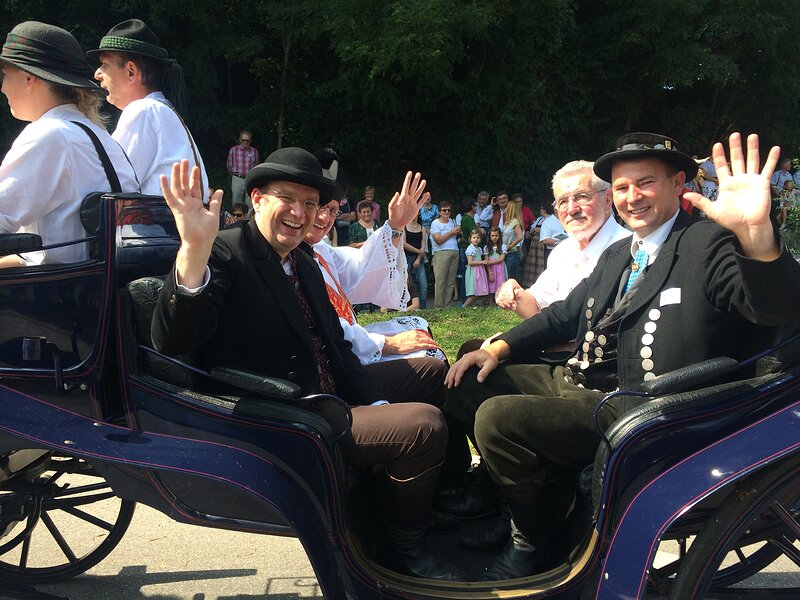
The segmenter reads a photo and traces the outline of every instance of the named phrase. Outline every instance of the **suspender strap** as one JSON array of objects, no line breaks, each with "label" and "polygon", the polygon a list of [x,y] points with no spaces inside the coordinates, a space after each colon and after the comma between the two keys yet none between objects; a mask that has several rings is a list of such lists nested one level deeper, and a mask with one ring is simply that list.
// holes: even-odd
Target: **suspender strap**
[{"label": "suspender strap", "polygon": [[[163,103],[170,108],[178,118],[184,129],[190,142],[195,163],[200,169],[201,163],[199,157],[193,138],[179,112],[168,102]],[[206,190],[204,188],[201,176],[201,192],[204,203],[207,202]]]},{"label": "suspender strap", "polygon": [[109,184],[111,193],[122,193],[121,185],[117,174],[105,149],[96,134],[86,125],[77,121],[72,121],[72,123],[78,126],[85,131],[91,140],[98,154],[106,174]]}]

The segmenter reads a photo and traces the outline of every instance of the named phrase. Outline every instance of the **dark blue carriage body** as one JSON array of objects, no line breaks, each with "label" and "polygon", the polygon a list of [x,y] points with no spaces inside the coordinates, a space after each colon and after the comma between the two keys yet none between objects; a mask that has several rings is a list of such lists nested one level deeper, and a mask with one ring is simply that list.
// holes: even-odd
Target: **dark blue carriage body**
[{"label": "dark blue carriage body", "polygon": [[42,448],[85,459],[108,480],[117,496],[151,505],[178,521],[228,529],[298,537],[305,548],[326,598],[389,598],[494,597],[501,591],[518,598],[635,598],[643,595],[654,550],[667,530],[740,479],[774,463],[800,457],[800,380],[797,369],[780,367],[753,379],[648,401],[607,431],[611,448],[600,452],[594,469],[594,524],[573,553],[571,562],[532,582],[448,583],[415,580],[392,573],[371,562],[349,527],[345,507],[347,472],[335,443],[339,433],[317,414],[280,401],[198,393],[191,382],[201,376],[188,372],[170,380],[147,366],[154,353],[142,347],[149,335],[135,316],[127,284],[141,277],[168,273],[178,245],[174,221],[161,198],[107,196],[101,203],[95,258],[82,264],[0,272],[0,454],[23,448]]}]

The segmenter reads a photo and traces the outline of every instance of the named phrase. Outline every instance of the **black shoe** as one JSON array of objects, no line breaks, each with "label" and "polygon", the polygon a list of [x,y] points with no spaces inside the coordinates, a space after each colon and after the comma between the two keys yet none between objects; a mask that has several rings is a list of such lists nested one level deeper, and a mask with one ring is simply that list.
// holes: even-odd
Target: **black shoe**
[{"label": "black shoe", "polygon": [[430,524],[427,531],[432,534],[443,534],[450,533],[457,530],[461,527],[461,520],[456,516],[433,510]]},{"label": "black shoe", "polygon": [[509,540],[502,552],[487,569],[486,573],[482,576],[481,581],[495,581],[528,577],[546,571],[556,565],[555,551],[551,545],[541,545],[531,550],[523,549],[515,544],[513,540]]},{"label": "black shoe", "polygon": [[499,510],[501,498],[497,488],[483,483],[479,484],[475,483],[460,494],[448,496],[438,496],[435,507],[439,511],[454,515],[466,520],[483,518],[494,514]]},{"label": "black shoe", "polygon": [[510,538],[511,534],[510,516],[503,511],[492,523],[490,527],[472,535],[466,535],[459,537],[458,544],[465,549],[476,551],[492,552],[496,553],[503,549]]}]

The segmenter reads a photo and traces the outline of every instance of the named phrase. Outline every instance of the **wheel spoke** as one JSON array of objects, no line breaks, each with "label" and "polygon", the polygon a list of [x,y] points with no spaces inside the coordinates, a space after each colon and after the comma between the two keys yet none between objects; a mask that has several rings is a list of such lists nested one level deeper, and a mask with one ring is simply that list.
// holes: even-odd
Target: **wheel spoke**
[{"label": "wheel spoke", "polygon": [[44,502],[44,506],[46,510],[61,509],[65,507],[72,507],[95,503],[110,499],[111,498],[115,498],[117,495],[110,491],[109,492],[100,494],[95,494],[70,498],[54,498]]},{"label": "wheel spoke", "polygon": [[24,540],[22,545],[20,557],[19,567],[19,571],[24,571],[26,568],[29,554],[31,535],[28,535]]},{"label": "wheel spoke", "polygon": [[770,543],[779,548],[788,559],[792,560],[800,568],[800,551],[795,546],[792,539],[788,538],[785,536],[780,536],[779,538],[771,539]]},{"label": "wheel spoke", "polygon": [[784,506],[776,502],[770,507],[774,513],[793,533],[796,538],[800,538],[800,524],[792,513],[784,508]]},{"label": "wheel spoke", "polygon": [[113,523],[110,523],[74,507],[62,507],[60,510],[110,532],[113,527]]},{"label": "wheel spoke", "polygon": [[77,558],[59,531],[55,524],[47,513],[42,513],[41,518],[53,538],[69,561],[71,563],[76,563]]},{"label": "wheel spoke", "polygon": [[99,483],[76,486],[71,486],[57,492],[53,497],[61,498],[65,496],[100,490],[110,490],[109,485],[105,482],[99,482]]}]

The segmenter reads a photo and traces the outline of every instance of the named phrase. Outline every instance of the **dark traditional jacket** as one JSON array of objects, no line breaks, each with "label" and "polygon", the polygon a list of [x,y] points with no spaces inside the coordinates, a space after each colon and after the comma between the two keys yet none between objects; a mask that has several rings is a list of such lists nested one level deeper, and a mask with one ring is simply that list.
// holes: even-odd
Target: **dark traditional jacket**
[{"label": "dark traditional jacket", "polygon": [[[710,221],[697,221],[682,211],[654,261],[646,271],[622,317],[615,325],[618,381],[620,389],[637,390],[645,380],[687,365],[718,356],[745,358],[754,350],[754,345],[772,337],[766,328],[800,324],[800,266],[785,249],[777,260],[770,262],[751,260],[738,253],[733,233]],[[513,362],[533,362],[541,349],[576,338],[578,360],[596,361],[595,350],[612,337],[596,328],[618,297],[622,276],[631,265],[630,238],[610,246],[603,254],[592,274],[577,286],[564,301],[555,303],[500,337],[509,344]]]},{"label": "dark traditional jacket", "polygon": [[[313,350],[312,334],[277,255],[252,221],[220,232],[215,241],[209,261],[211,281],[199,294],[192,296],[180,294],[176,290],[174,270],[166,279],[152,321],[152,335],[155,348],[169,355],[191,353],[198,365],[207,369],[217,366],[228,366],[292,381],[300,386],[304,394],[319,393],[320,385]],[[322,276],[310,253],[299,248],[295,250],[296,270],[316,321],[315,335],[320,337],[336,383],[337,394],[351,405],[367,404],[386,397],[377,382],[365,372],[345,339],[337,316],[329,301]]]}]

